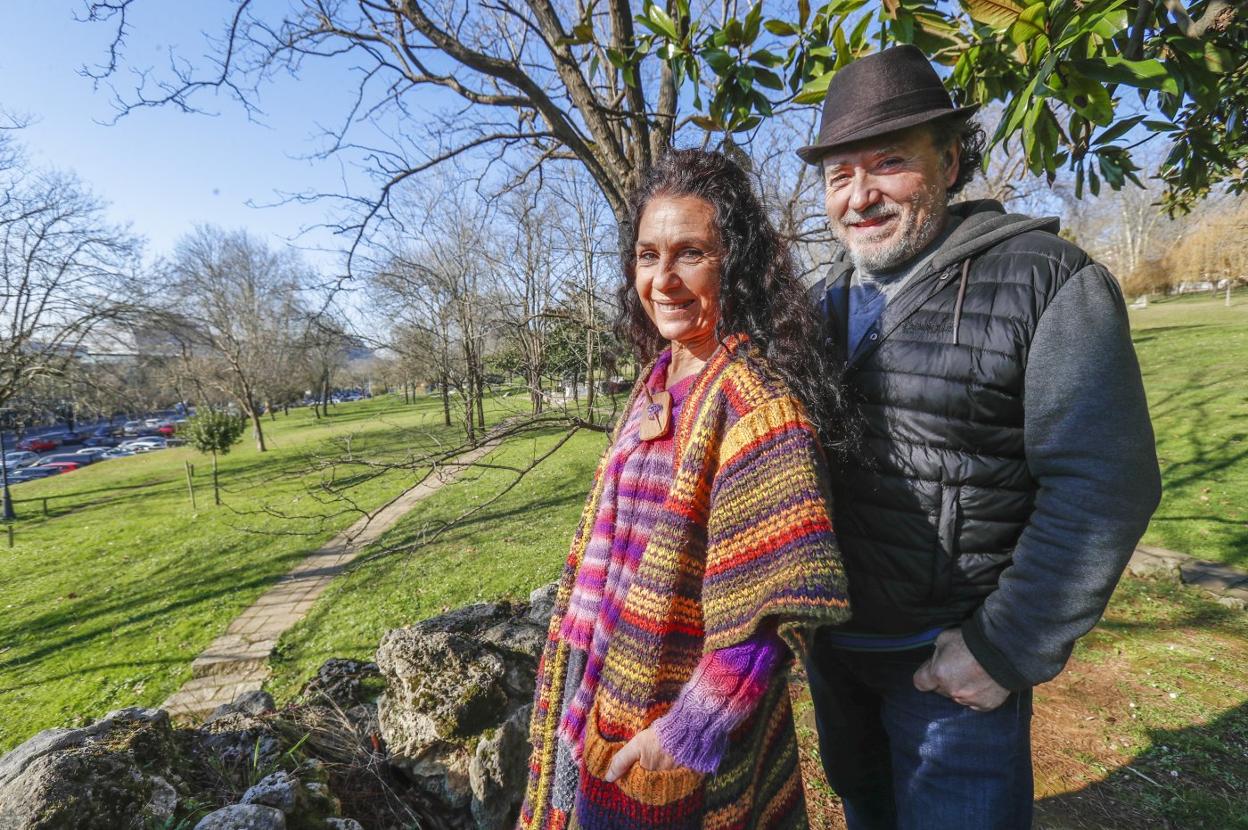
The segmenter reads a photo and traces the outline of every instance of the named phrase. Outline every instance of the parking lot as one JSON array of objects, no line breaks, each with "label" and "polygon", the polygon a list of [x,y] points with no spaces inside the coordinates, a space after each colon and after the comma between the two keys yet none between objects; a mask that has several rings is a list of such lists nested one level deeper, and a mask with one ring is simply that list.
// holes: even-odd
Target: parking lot
[{"label": "parking lot", "polygon": [[147,418],[82,425],[73,430],[53,427],[34,430],[20,437],[6,435],[4,461],[8,482],[11,486],[60,474],[70,473],[91,464],[163,449],[184,443],[176,434],[186,422],[185,416],[168,413]]}]

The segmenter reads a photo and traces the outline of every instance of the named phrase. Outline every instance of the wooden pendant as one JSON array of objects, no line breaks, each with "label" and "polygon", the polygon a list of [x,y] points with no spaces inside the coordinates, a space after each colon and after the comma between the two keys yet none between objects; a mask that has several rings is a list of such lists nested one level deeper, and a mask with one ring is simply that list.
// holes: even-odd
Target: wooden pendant
[{"label": "wooden pendant", "polygon": [[672,405],[672,396],[665,390],[654,393],[648,393],[649,401],[639,429],[639,437],[644,441],[650,441],[666,437],[670,428]]}]

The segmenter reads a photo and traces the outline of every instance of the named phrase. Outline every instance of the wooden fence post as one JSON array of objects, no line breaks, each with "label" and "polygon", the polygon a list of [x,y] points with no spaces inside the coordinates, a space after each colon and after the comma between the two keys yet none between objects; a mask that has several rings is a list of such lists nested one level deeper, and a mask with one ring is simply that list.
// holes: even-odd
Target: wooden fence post
[{"label": "wooden fence post", "polygon": [[49,515],[48,500],[47,496],[42,499],[42,512],[44,517],[48,517]]},{"label": "wooden fence post", "polygon": [[188,461],[184,461],[186,473],[186,477],[189,495],[193,511],[197,511],[195,496],[193,485],[193,465]]},{"label": "wooden fence post", "polygon": [[14,527],[12,523],[7,523],[6,527],[7,529],[7,535],[8,547],[10,548],[14,547]]}]

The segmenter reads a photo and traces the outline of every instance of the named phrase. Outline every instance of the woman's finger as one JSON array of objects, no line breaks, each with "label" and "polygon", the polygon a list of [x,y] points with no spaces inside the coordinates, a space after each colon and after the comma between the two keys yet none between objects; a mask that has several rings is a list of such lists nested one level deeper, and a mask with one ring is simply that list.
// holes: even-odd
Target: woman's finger
[{"label": "woman's finger", "polygon": [[614,756],[608,769],[605,779],[607,783],[612,783],[627,773],[629,769],[640,757],[640,748],[636,737],[634,737]]}]

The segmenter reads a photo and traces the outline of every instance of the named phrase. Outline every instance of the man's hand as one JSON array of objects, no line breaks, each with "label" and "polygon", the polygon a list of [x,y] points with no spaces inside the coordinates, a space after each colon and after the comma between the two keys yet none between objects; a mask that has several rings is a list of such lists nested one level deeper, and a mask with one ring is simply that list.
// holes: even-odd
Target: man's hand
[{"label": "man's hand", "polygon": [[622,747],[612,760],[606,775],[606,782],[612,783],[626,774],[634,763],[639,761],[644,769],[652,771],[668,771],[679,766],[674,758],[663,749],[656,730],[652,727],[648,727],[636,735]]},{"label": "man's hand", "polygon": [[936,639],[934,655],[919,667],[913,678],[914,686],[921,691],[933,691],[975,711],[988,712],[998,707],[1009,697],[1009,691],[1001,686],[988,675],[969,650],[959,628],[945,630]]}]

